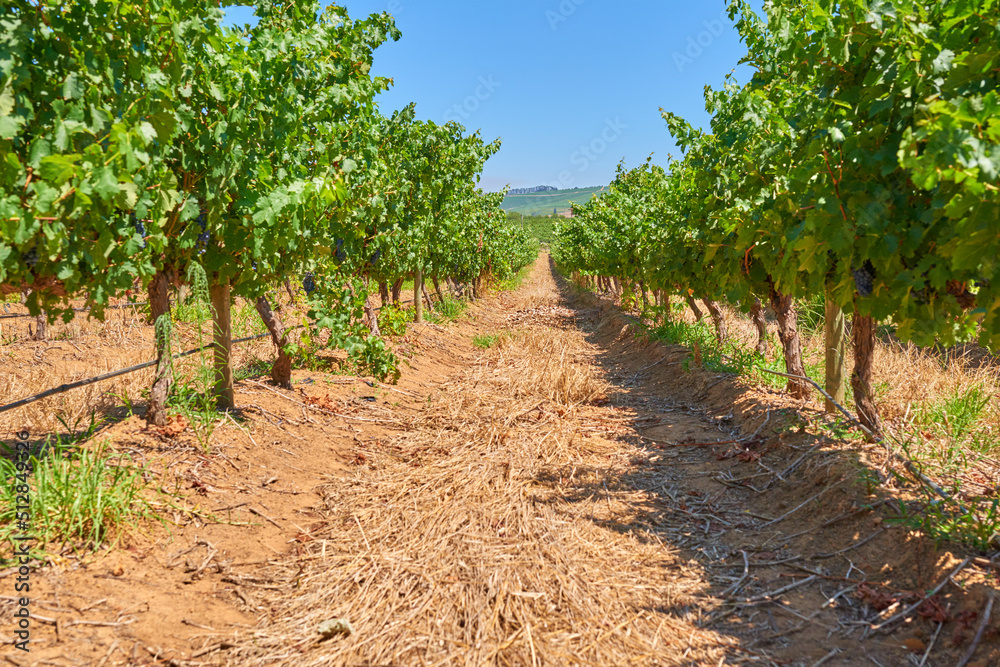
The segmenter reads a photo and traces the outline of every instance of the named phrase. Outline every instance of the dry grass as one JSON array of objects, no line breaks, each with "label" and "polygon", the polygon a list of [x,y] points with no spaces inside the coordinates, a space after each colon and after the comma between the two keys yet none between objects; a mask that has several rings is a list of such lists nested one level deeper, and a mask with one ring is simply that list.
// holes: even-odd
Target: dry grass
[{"label": "dry grass", "polygon": [[[360,466],[349,477],[325,488],[325,520],[304,530],[300,555],[266,569],[241,589],[251,608],[268,617],[229,653],[230,665],[539,665],[543,664],[642,665],[720,664],[732,640],[698,628],[695,596],[705,592],[704,578],[653,533],[638,528],[633,518],[656,494],[620,483],[621,473],[635,447],[581,434],[607,413],[585,404],[606,387],[586,362],[581,335],[534,327],[486,354],[482,362],[445,386],[443,393],[398,431],[358,448]],[[332,618],[348,618],[355,634],[320,640],[319,624]],[[552,301],[551,285],[548,296],[528,301],[533,307]],[[279,585],[254,588],[255,580]]]},{"label": "dry grass", "polygon": [[[0,373],[0,394],[5,404],[58,386],[146,362],[154,358],[153,327],[146,322],[147,315],[144,309],[109,310],[105,321],[99,322],[81,314],[68,324],[58,323],[48,327],[48,340],[40,342],[25,340],[32,318],[0,321],[6,338],[0,350],[5,359]],[[127,403],[142,404],[153,377],[152,368],[139,371],[57,395],[0,415],[0,438],[12,438],[17,431],[26,430],[34,434],[65,432],[65,425],[86,427],[92,415],[98,418],[118,414]],[[268,339],[233,346],[234,364],[237,369],[257,361],[274,358],[273,346]],[[203,324],[200,339],[196,327],[188,322],[175,325],[175,351],[183,351],[211,341],[211,323]],[[251,326],[262,332],[263,328],[251,304],[240,302],[234,305],[234,320],[245,321],[244,328]],[[183,382],[192,377],[201,361],[197,355],[177,362],[177,377]],[[19,312],[23,307],[15,306],[11,312]]]},{"label": "dry grass", "polygon": [[[980,388],[993,397],[1000,396],[1000,363],[973,346],[951,353],[923,349],[913,344],[894,342],[877,344],[874,365],[874,375],[879,405],[885,418],[891,422],[906,417],[905,424],[912,424],[932,405],[938,404],[973,388]],[[722,306],[731,338],[742,348],[752,349],[756,342],[756,331],[747,317],[738,311]],[[814,334],[806,333],[802,335],[803,355],[806,366],[821,370],[824,362],[824,342],[822,331]],[[994,399],[986,409],[979,425],[1000,431],[1000,406]],[[769,322],[768,327],[772,337],[769,355],[773,357],[776,350],[776,323]],[[853,366],[853,350],[848,346],[845,363],[848,377]],[[694,322],[693,314],[686,308],[678,317],[690,323]],[[822,381],[822,376],[814,373],[816,380]],[[816,399],[815,404],[820,405],[822,399]]]},{"label": "dry grass", "polygon": [[[888,431],[909,446],[911,456],[926,463],[944,483],[961,482],[966,492],[974,494],[995,495],[1000,464],[1000,403],[1000,365],[981,348],[970,346],[946,352],[924,349],[909,343],[882,340],[876,347],[873,372],[878,406]],[[957,416],[948,414],[950,406],[971,391],[980,391],[988,403],[963,433],[956,433],[949,421]],[[747,316],[731,308],[722,306],[732,342],[742,349],[753,350],[758,334]],[[824,375],[824,337],[821,331],[802,333],[803,360],[814,379],[822,383]],[[780,354],[775,323],[769,322],[768,327],[772,338],[768,357]],[[694,316],[686,306],[679,312],[675,311],[674,317],[694,324]],[[853,366],[853,351],[848,343],[845,365],[848,379]],[[815,395],[808,404],[815,410],[823,410],[822,397]],[[784,386],[784,379],[764,377],[776,387]]]},{"label": "dry grass", "polygon": [[491,361],[496,365],[502,389],[505,393],[516,398],[537,397],[547,399],[561,406],[570,407],[591,402],[606,393],[608,384],[598,377],[594,366],[570,363],[581,351],[579,336],[562,331],[542,331],[534,330],[500,338],[495,348],[495,360]]}]

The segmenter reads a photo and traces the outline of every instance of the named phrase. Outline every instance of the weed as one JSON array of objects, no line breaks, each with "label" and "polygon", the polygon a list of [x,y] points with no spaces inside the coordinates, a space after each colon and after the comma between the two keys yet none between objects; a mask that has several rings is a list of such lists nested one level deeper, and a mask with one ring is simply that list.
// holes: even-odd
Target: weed
[{"label": "weed", "polygon": [[[71,545],[93,550],[117,538],[122,528],[134,528],[140,521],[156,517],[150,504],[143,496],[145,469],[135,466],[127,455],[112,451],[104,441],[95,448],[76,451],[64,444],[47,441],[42,450],[46,454],[32,457],[32,479],[35,488],[31,496],[31,523],[34,536],[45,548]],[[16,469],[10,460],[0,457],[0,541],[8,543],[18,531],[15,513],[16,503]]]},{"label": "weed", "polygon": [[407,324],[413,319],[413,310],[400,307],[391,304],[387,304],[382,307],[378,314],[378,322],[380,330],[384,335],[399,336],[405,335],[407,328]]},{"label": "weed", "polygon": [[984,387],[977,384],[964,391],[957,391],[931,410],[930,417],[934,423],[943,424],[948,435],[957,440],[965,437],[978,420],[990,402],[991,397]]},{"label": "weed", "polygon": [[819,422],[817,425],[820,430],[827,432],[835,438],[841,440],[845,440],[851,437],[853,424],[849,423],[842,417],[837,417],[829,421]]},{"label": "weed", "polygon": [[500,281],[497,285],[497,289],[500,291],[513,291],[519,289],[526,278],[530,275],[533,266],[530,262],[511,277]]},{"label": "weed", "polygon": [[635,312],[639,303],[638,294],[633,285],[625,283],[623,286],[621,297],[621,307],[626,312]]},{"label": "weed", "polygon": [[798,316],[798,325],[800,332],[807,334],[815,334],[823,332],[825,327],[825,317],[826,301],[824,295],[816,295],[809,299],[804,299],[797,302]]},{"label": "weed", "polygon": [[247,363],[235,369],[234,374],[234,380],[236,381],[263,376],[269,374],[271,369],[271,364],[264,360],[255,358]]},{"label": "weed", "polygon": [[[185,374],[175,373],[175,387],[169,404],[191,424],[196,438],[204,451],[209,452],[211,436],[218,416],[216,408],[214,355],[212,349],[202,349],[195,357],[196,363],[188,366]],[[201,265],[191,264],[187,277],[191,290],[187,303],[186,317],[190,317],[195,326],[197,348],[204,348],[208,342],[204,330],[204,324],[213,322],[207,277]]]},{"label": "weed", "polygon": [[[711,325],[704,320],[694,324],[679,320],[667,320],[649,332],[652,337],[695,350],[694,365],[703,367],[711,371],[741,374],[745,372],[748,361],[747,352],[736,347],[728,342],[720,346]],[[682,366],[687,370],[691,368],[691,359],[687,359]]]},{"label": "weed", "polygon": [[56,417],[66,431],[65,435],[59,436],[59,444],[62,446],[71,446],[91,439],[103,423],[103,418],[98,420],[96,412],[91,412],[89,419],[89,423],[86,428],[80,429],[84,419],[81,415],[71,427],[62,414]]},{"label": "weed", "polygon": [[498,341],[500,337],[499,334],[479,334],[474,337],[473,342],[474,346],[480,349],[488,349],[494,346]]},{"label": "weed", "polygon": [[312,371],[329,371],[332,365],[330,360],[319,355],[320,348],[311,332],[307,328],[301,335],[293,357],[293,368],[300,368]]},{"label": "weed", "polygon": [[126,418],[133,416],[135,414],[134,409],[134,404],[126,389],[122,389],[121,393],[117,393],[111,392],[110,395],[117,399],[117,400],[123,404],[126,410]]},{"label": "weed", "polygon": [[923,499],[912,506],[900,502],[900,515],[894,522],[915,529],[921,529],[939,543],[948,542],[968,544],[981,552],[986,553],[1000,546],[1000,499],[974,499],[963,504],[947,501],[933,494],[923,486]]},{"label": "weed", "polygon": [[[881,481],[876,473],[871,469],[862,467],[858,472],[859,480],[864,484],[866,494],[870,496],[875,495],[877,491],[881,486]],[[838,437],[844,437],[842,436],[838,435]]]},{"label": "weed", "polygon": [[394,383],[398,380],[401,374],[398,368],[396,357],[389,349],[381,338],[372,336],[354,336],[347,339],[343,345],[349,356],[349,362],[353,364],[355,371],[359,374],[367,374],[382,380],[390,379]]},{"label": "weed", "polygon": [[443,302],[439,303],[433,313],[429,313],[429,320],[437,324],[444,324],[452,322],[458,319],[465,311],[468,307],[468,302],[458,299],[450,298],[446,298]]}]

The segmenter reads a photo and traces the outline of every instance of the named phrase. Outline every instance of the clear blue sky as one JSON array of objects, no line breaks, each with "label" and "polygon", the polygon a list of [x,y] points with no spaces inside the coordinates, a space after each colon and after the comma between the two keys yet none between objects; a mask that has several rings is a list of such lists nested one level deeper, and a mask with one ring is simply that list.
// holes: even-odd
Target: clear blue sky
[{"label": "clear blue sky", "polygon": [[[608,184],[623,157],[629,167],[641,164],[652,152],[656,163],[665,164],[668,153],[679,154],[659,113],[660,107],[680,114],[696,125],[707,124],[702,95],[704,85],[720,86],[726,74],[735,69],[740,83],[749,81],[750,69],[737,65],[745,50],[726,14],[724,1],[688,2],[653,0],[625,3],[608,0],[507,0],[501,3],[442,0],[342,0],[352,18],[386,11],[394,16],[403,35],[399,42],[386,44],[376,52],[374,74],[393,78],[395,86],[378,100],[384,114],[416,101],[418,116],[441,123],[456,119],[470,131],[481,130],[487,141],[501,137],[503,149],[488,162],[481,185],[487,190],[548,185],[564,188]],[[231,7],[226,19],[239,24],[252,21],[252,10]]]}]

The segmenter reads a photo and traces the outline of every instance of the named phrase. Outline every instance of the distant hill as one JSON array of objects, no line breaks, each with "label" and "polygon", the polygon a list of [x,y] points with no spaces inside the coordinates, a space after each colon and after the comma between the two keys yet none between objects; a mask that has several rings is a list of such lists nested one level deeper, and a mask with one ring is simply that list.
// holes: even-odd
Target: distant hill
[{"label": "distant hill", "polygon": [[570,211],[570,202],[583,204],[590,200],[593,195],[607,189],[603,187],[591,187],[562,190],[541,191],[527,194],[508,194],[503,201],[502,207],[505,211],[520,213],[527,216],[537,216],[552,215],[554,211],[561,215],[567,215]]}]

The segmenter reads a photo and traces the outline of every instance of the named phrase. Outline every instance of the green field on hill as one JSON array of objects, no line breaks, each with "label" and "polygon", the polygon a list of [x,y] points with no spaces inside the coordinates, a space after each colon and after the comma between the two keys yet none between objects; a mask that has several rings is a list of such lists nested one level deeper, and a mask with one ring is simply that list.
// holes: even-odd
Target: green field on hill
[{"label": "green field on hill", "polygon": [[540,243],[549,245],[555,242],[555,225],[561,218],[550,216],[523,216],[516,212],[508,212],[507,217],[512,224],[521,226],[528,231],[531,236],[537,239]]},{"label": "green field on hill", "polygon": [[502,208],[507,211],[521,213],[527,216],[538,216],[551,215],[554,211],[562,215],[570,210],[570,203],[584,204],[590,200],[593,194],[598,193],[605,189],[604,187],[590,187],[551,191],[520,195],[509,195],[503,200]]}]

